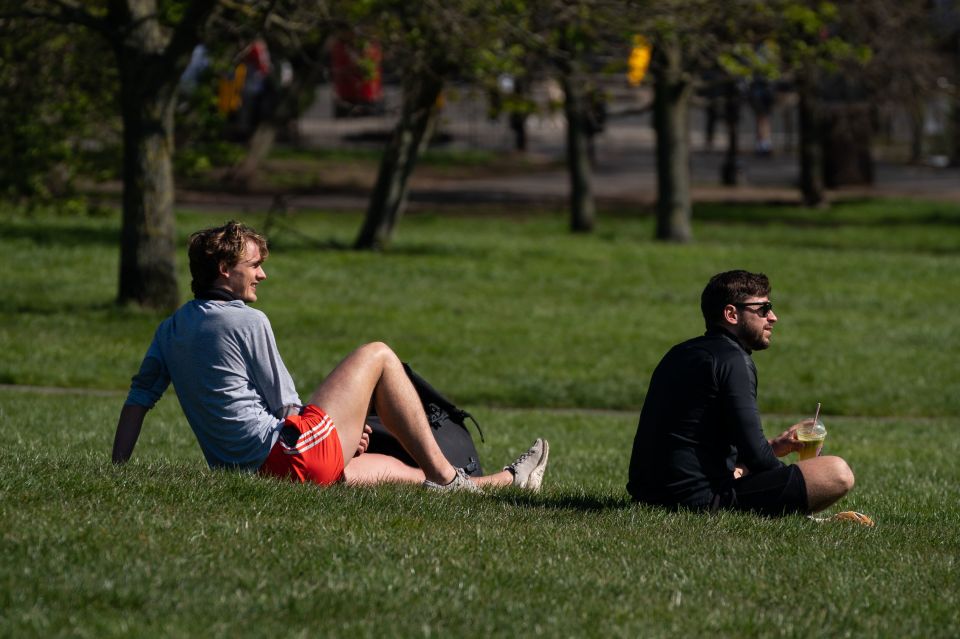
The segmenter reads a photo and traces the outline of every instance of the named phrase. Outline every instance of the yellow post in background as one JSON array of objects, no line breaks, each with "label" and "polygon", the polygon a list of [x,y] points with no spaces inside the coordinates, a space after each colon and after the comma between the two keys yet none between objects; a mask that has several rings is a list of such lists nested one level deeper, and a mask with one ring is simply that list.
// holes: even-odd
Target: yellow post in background
[{"label": "yellow post in background", "polygon": [[640,85],[648,69],[651,57],[652,48],[649,41],[643,35],[634,35],[633,40],[633,44],[630,55],[628,59],[628,71],[627,75],[629,84],[635,87]]}]

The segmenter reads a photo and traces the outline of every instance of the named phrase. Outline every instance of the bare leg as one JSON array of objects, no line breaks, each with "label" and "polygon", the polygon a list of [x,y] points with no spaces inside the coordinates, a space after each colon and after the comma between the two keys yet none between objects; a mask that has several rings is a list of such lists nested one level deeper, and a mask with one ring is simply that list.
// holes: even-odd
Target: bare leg
[{"label": "bare leg", "polygon": [[407,465],[397,458],[386,455],[371,453],[365,453],[352,459],[344,470],[344,477],[347,485],[370,485],[387,482],[394,483],[422,483],[426,478],[423,470]]},{"label": "bare leg", "polygon": [[[340,363],[308,400],[323,409],[333,420],[339,435],[346,465],[351,464],[361,436],[371,397],[375,400],[377,412],[384,424],[418,463],[427,479],[440,484],[445,484],[451,481],[456,471],[444,456],[435,441],[418,395],[406,374],[399,359],[388,346],[382,343],[371,343],[358,348]],[[364,463],[360,473],[344,473],[348,476],[353,474],[356,481],[363,481],[360,477],[371,477],[370,462]],[[385,470],[388,475],[393,471]]]},{"label": "bare leg", "polygon": [[474,482],[481,486],[488,487],[498,487],[509,486],[513,484],[513,474],[508,471],[501,471],[497,473],[480,477],[473,478]]},{"label": "bare leg", "polygon": [[[385,482],[400,483],[422,483],[426,478],[424,472],[420,469],[407,465],[398,459],[390,456],[372,453],[365,453],[354,458],[344,470],[345,479],[348,485],[371,485]],[[474,482],[481,486],[510,486],[513,481],[513,475],[507,471],[501,471],[492,475],[472,478]]]},{"label": "bare leg", "polygon": [[847,494],[854,487],[854,476],[850,468],[842,458],[835,456],[823,456],[796,462],[802,473],[806,484],[809,512],[817,512],[826,508],[834,503]]}]

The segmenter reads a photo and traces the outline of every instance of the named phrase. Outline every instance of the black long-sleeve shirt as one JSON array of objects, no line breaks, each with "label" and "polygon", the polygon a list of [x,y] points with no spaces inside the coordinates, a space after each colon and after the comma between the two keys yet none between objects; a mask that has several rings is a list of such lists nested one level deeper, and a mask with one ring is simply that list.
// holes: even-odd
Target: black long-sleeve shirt
[{"label": "black long-sleeve shirt", "polygon": [[698,507],[708,504],[712,498],[730,485],[735,465],[743,465],[753,473],[782,467],[763,433],[757,402],[757,372],[750,354],[732,335],[721,329],[710,329],[706,334],[675,346],[666,354],[654,371],[641,414],[632,452],[627,490],[637,500],[656,504]]}]

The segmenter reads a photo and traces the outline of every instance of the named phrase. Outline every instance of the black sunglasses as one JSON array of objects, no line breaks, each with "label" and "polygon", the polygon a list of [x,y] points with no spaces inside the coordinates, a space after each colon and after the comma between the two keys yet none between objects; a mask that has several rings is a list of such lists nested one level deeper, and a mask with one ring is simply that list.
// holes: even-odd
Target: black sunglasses
[{"label": "black sunglasses", "polygon": [[745,308],[754,306],[758,307],[755,312],[762,318],[766,318],[773,309],[773,303],[769,301],[764,302],[738,303],[733,305],[738,308]]}]

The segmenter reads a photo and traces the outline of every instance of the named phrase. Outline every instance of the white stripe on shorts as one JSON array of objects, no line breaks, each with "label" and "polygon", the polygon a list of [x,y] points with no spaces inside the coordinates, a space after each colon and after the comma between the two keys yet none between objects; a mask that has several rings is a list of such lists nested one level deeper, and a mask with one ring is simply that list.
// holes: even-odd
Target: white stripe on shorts
[{"label": "white stripe on shorts", "polygon": [[301,434],[295,447],[290,447],[281,441],[281,445],[284,452],[289,455],[301,454],[312,448],[326,439],[334,430],[334,425],[332,420],[329,416],[325,416],[318,424],[307,431]]}]

